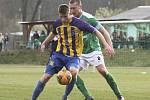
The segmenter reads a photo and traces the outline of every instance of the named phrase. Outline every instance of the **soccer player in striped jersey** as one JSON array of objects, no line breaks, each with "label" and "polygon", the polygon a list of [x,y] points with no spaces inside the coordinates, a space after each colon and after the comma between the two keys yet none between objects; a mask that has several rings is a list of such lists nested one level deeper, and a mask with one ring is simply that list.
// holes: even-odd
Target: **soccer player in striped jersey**
[{"label": "soccer player in striped jersey", "polygon": [[[124,98],[121,93],[118,87],[116,82],[113,77],[108,71],[105,65],[104,60],[101,49],[100,44],[98,38],[93,34],[89,34],[91,33],[84,32],[84,45],[83,52],[80,58],[80,67],[82,68],[86,68],[88,64],[92,65],[92,66],[96,67],[96,68],[100,74],[104,77],[111,88],[115,94],[117,96],[118,100],[124,100]],[[75,16],[87,22],[91,25],[99,30],[103,35],[108,44],[113,48],[111,40],[109,34],[106,30],[91,14],[87,13],[82,10],[82,5],[81,0],[70,0],[69,3],[70,8],[70,12]],[[77,85],[78,88],[82,93],[85,97],[86,99],[84,100],[93,100],[93,98],[90,94],[86,88],[82,79],[78,76],[76,85]]]},{"label": "soccer player in striped jersey", "polygon": [[59,15],[60,18],[55,21],[52,33],[47,37],[41,45],[41,50],[42,52],[44,48],[47,43],[49,43],[56,35],[60,36],[58,38],[58,42],[57,47],[55,52],[53,52],[51,59],[49,59],[48,63],[46,66],[45,72],[44,74],[38,82],[33,92],[32,99],[32,100],[36,100],[44,88],[46,83],[47,83],[52,76],[60,71],[65,65],[66,69],[70,71],[73,77],[73,78],[70,84],[67,85],[66,88],[65,92],[62,98],[62,100],[67,100],[68,95],[69,95],[73,88],[75,83],[76,83],[76,78],[78,73],[79,67],[79,56],[81,55],[83,48],[83,32],[88,32],[97,35],[97,36],[101,41],[103,43],[106,50],[110,55],[112,54],[113,50],[107,43],[101,33],[95,28],[89,24],[71,15],[70,14],[68,5],[64,4],[61,4],[58,9]]}]

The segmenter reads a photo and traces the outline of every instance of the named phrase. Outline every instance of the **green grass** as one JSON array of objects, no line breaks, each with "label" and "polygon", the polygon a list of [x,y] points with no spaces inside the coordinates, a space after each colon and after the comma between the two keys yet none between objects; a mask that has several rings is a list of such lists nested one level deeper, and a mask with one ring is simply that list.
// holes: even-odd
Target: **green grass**
[{"label": "green grass", "polygon": [[[150,60],[149,62],[150,55],[150,51],[148,48],[147,50],[141,49],[135,49],[135,52],[131,52],[131,49],[115,49],[116,53],[114,57],[110,59],[110,57],[105,56],[105,59],[106,65],[114,67],[122,66],[123,67],[129,66],[132,67],[149,67],[150,65]],[[39,52],[31,50],[26,49],[24,50],[20,50],[7,52],[3,52],[1,53],[0,51],[0,64],[27,64],[42,65],[46,63],[49,55],[49,50],[48,50],[45,52],[41,54]]]},{"label": "green grass", "polygon": [[[30,100],[31,95],[34,87],[37,81],[41,76],[43,72],[44,68],[44,67],[40,66],[30,65],[21,65],[7,64],[9,65],[4,64],[0,64],[0,100]],[[108,68],[115,78],[121,90],[124,95],[126,100],[150,100],[150,95],[149,97],[150,89],[150,67],[122,67],[110,67],[112,68]],[[108,86],[103,78],[97,72],[93,73],[91,68],[88,70],[80,72],[80,76],[83,78],[91,93],[95,98],[95,100],[116,100],[116,98],[109,86]],[[54,76],[48,83],[44,90],[42,94],[40,95],[39,100],[61,100],[61,97],[63,93],[65,87],[57,83],[56,76]],[[80,92],[76,89],[76,86],[69,97],[69,100],[83,100],[84,98]],[[141,72],[146,72],[146,74],[145,74]]]}]

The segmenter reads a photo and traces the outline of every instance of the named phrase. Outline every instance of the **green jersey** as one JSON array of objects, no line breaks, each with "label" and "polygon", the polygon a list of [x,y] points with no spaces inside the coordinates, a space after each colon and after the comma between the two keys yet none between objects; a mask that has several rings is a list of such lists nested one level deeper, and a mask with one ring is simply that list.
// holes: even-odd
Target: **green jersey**
[{"label": "green jersey", "polygon": [[[99,40],[95,34],[91,33],[84,33],[83,40],[84,45],[83,50],[83,52],[81,53],[85,54],[95,51],[101,51],[101,49],[100,45]],[[92,15],[85,12],[82,12],[82,16],[81,14],[80,19],[84,20],[85,21],[94,27],[99,30],[102,26]]]}]

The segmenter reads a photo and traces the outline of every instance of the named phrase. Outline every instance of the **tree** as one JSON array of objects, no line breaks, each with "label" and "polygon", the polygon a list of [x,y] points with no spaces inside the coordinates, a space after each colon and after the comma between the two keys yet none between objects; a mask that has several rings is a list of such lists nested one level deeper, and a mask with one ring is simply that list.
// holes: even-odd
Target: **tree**
[{"label": "tree", "polygon": [[27,10],[28,6],[27,8],[28,4],[28,0],[22,0],[22,11],[21,9],[22,15],[22,21],[26,21],[27,17]]},{"label": "tree", "polygon": [[37,14],[39,7],[41,3],[41,0],[38,0],[35,7],[32,17],[31,21],[34,21],[35,19],[36,14]]}]

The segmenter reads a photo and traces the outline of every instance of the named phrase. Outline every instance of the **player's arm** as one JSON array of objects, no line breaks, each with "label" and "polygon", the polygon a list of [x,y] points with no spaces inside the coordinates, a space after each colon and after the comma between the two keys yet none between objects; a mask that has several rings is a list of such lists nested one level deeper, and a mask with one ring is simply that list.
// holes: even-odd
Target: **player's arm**
[{"label": "player's arm", "polygon": [[41,45],[45,45],[49,43],[51,41],[52,41],[55,36],[56,35],[51,32],[46,38]]},{"label": "player's arm", "polygon": [[40,47],[41,51],[44,51],[45,47],[45,45],[49,43],[51,41],[52,41],[55,36],[56,35],[52,33],[54,32],[51,32],[42,43],[41,45],[41,49]]},{"label": "player's arm", "polygon": [[54,22],[53,31],[51,32],[50,33],[46,38],[41,45],[41,46],[40,50],[43,51],[44,51],[45,47],[45,45],[52,41],[57,34],[56,29],[57,25],[57,21]]},{"label": "player's arm", "polygon": [[94,18],[90,18],[89,20],[91,25],[101,32],[105,39],[108,44],[112,47],[113,47],[111,39],[109,34],[107,30],[101,25],[99,21],[98,21]]},{"label": "player's arm", "polygon": [[102,26],[101,26],[99,30],[101,32],[105,39],[108,44],[112,47],[113,47],[112,41],[111,40],[110,35],[106,29]]},{"label": "player's arm", "polygon": [[91,25],[101,32],[105,39],[108,44],[112,47],[113,47],[111,39],[109,34],[107,30],[102,26],[100,22],[95,19],[97,18],[92,17],[94,18],[89,18],[88,23],[90,23],[90,25]]},{"label": "player's arm", "polygon": [[100,39],[102,44],[103,44],[106,51],[106,53],[110,54],[108,55],[113,55],[114,51],[112,47],[107,43],[103,35],[97,30],[95,30],[96,36]]},{"label": "player's arm", "polygon": [[103,44],[106,51],[106,53],[110,54],[108,55],[113,55],[114,51],[112,47],[110,46],[109,45],[106,41],[102,34],[95,28],[89,24],[85,22],[81,21],[82,24],[80,24],[81,26],[80,25],[81,29],[81,30],[86,31],[90,33],[94,33],[93,34],[95,33],[97,37],[101,40],[102,44]]},{"label": "player's arm", "polygon": [[97,21],[98,26],[100,26],[98,30],[100,31],[98,32],[101,32],[109,46],[111,46],[112,47],[112,51],[111,56],[114,56],[115,52],[113,48],[113,46],[110,36],[110,35],[106,29]]},{"label": "player's arm", "polygon": [[113,47],[112,41],[111,40],[110,35],[106,29],[101,25],[99,21],[98,21],[94,18],[90,18],[90,20],[89,20],[91,25],[94,26],[98,31],[99,29],[100,34],[101,32],[106,41],[109,45],[110,46],[112,47],[113,51],[112,55],[116,54],[115,53]]}]

